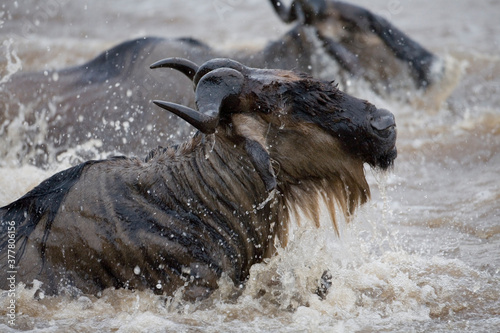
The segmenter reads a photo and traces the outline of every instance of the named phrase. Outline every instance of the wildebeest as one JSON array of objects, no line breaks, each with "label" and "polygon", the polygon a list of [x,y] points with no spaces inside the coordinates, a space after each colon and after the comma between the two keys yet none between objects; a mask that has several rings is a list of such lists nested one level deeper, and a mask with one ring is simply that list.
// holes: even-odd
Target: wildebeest
[{"label": "wildebeest", "polygon": [[[341,85],[354,77],[367,79],[377,91],[388,92],[402,82],[423,90],[440,78],[441,60],[414,41],[383,18],[357,6],[337,1],[313,0],[297,0],[289,7],[276,0],[270,2],[285,22],[296,22],[295,26],[286,34],[256,53],[246,50],[220,51],[192,38],[169,39],[150,37],[128,41],[104,52],[94,59],[80,66],[37,73],[20,73],[13,76],[0,93],[2,101],[6,106],[0,116],[0,133],[3,143],[0,147],[0,156],[6,155],[38,165],[50,164],[61,152],[93,139],[103,142],[97,147],[98,151],[128,154],[169,142],[179,142],[190,136],[190,128],[173,117],[163,115],[151,107],[150,100],[164,99],[192,107],[194,102],[189,86],[183,77],[167,74],[153,75],[144,70],[154,61],[165,56],[186,58],[199,64],[216,57],[230,57],[250,67],[291,69],[308,73],[314,77],[325,80],[335,80]],[[12,156],[12,147],[21,142],[24,146],[15,148],[18,156]],[[21,134],[26,140],[19,140]],[[85,158],[93,158],[82,153]]]},{"label": "wildebeest", "polygon": [[[96,293],[107,287],[142,289],[149,288],[169,295],[183,285],[186,299],[206,298],[217,286],[218,279],[224,272],[238,285],[246,280],[252,265],[273,254],[275,238],[285,244],[291,212],[300,209],[314,217],[318,209],[318,197],[327,201],[333,221],[336,207],[347,216],[368,199],[370,192],[364,173],[364,163],[383,170],[390,167],[396,157],[396,125],[392,113],[344,93],[333,84],[289,71],[251,68],[229,59],[213,59],[199,67],[186,59],[170,58],[153,64],[153,68],[167,67],[179,70],[192,80],[196,88],[196,110],[172,102],[154,101],[158,105],[183,119],[199,130],[193,137],[182,144],[156,148],[144,159],[121,157],[88,161],[54,175],[16,201],[0,209],[1,230],[0,287],[7,288],[9,271],[16,270],[16,282],[42,281],[45,293],[57,293],[62,286],[71,285],[86,293]],[[9,261],[7,250],[15,249],[15,263]],[[6,236],[13,225],[15,230],[11,238]]]}]

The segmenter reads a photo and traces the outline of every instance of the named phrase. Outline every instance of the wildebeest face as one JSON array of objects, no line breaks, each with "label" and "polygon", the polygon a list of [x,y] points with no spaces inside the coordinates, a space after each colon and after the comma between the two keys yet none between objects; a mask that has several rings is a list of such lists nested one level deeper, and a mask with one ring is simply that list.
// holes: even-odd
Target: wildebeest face
[{"label": "wildebeest face", "polygon": [[[316,98],[316,108],[297,109],[304,115],[309,116],[309,121],[313,122],[338,140],[346,152],[360,157],[362,161],[374,167],[385,169],[391,166],[397,155],[396,146],[396,125],[394,115],[385,109],[379,109],[367,101],[358,99],[340,91],[326,93],[310,92],[311,98]],[[298,102],[302,102],[305,98],[301,97]]]},{"label": "wildebeest face", "polygon": [[[303,75],[291,73],[287,71],[267,70],[256,70],[247,79],[248,84],[252,89],[246,98],[247,108],[257,113],[264,114],[267,122],[272,122],[285,131],[291,128],[298,128],[298,125],[314,124],[318,127],[316,131],[310,128],[302,134],[301,141],[314,140],[314,136],[319,137],[322,130],[333,138],[342,148],[346,154],[354,155],[372,166],[386,169],[391,166],[397,155],[396,146],[396,126],[393,114],[384,109],[379,109],[365,100],[361,100],[340,91],[335,84],[328,82],[322,82]],[[312,141],[309,149],[314,149]],[[297,131],[304,131],[303,127]]]}]

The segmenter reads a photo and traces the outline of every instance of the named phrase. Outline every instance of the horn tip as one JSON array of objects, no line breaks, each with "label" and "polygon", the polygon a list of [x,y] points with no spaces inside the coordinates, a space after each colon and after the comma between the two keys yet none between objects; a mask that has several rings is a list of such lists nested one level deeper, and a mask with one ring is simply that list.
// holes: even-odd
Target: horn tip
[{"label": "horn tip", "polygon": [[149,66],[150,69],[161,68],[165,61],[165,59],[164,59],[162,60],[157,61]]},{"label": "horn tip", "polygon": [[159,100],[153,100],[152,102],[156,105],[163,108],[167,107],[171,105],[171,103],[165,101]]}]

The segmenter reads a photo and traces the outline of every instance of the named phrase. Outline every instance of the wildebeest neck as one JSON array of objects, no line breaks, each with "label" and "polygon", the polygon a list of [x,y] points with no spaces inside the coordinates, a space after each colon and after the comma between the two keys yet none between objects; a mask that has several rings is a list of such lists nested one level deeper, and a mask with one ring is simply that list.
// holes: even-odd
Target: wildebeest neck
[{"label": "wildebeest neck", "polygon": [[[249,160],[243,148],[223,136],[199,134],[186,144],[173,148],[160,149],[152,153],[147,161],[156,171],[145,177],[144,183],[138,185],[138,191],[143,193],[148,201],[165,202],[180,215],[185,215],[187,220],[193,221],[188,229],[194,236],[197,232],[210,234],[214,238],[210,244],[220,244],[219,257],[227,259],[226,265],[233,266],[236,272],[244,272],[236,279],[244,279],[251,264],[271,255],[272,250],[271,245],[276,234],[280,233],[278,222],[283,219],[282,204],[258,206],[269,197],[262,181]],[[256,248],[255,244],[265,244]]]}]

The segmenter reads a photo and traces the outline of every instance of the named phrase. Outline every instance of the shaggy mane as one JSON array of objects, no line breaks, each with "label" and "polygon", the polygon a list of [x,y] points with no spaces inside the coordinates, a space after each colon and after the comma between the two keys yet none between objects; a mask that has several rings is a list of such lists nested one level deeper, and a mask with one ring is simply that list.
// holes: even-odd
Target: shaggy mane
[{"label": "shaggy mane", "polygon": [[369,186],[366,180],[363,167],[353,167],[349,169],[344,169],[342,173],[338,174],[334,174],[330,177],[322,179],[310,179],[291,186],[286,189],[284,195],[286,206],[284,213],[284,221],[277,232],[277,236],[283,246],[286,246],[288,239],[288,235],[292,214],[296,217],[300,226],[300,211],[304,214],[306,218],[312,220],[318,229],[320,225],[321,201],[325,203],[333,226],[337,235],[339,235],[339,226],[336,218],[336,214],[339,210],[343,215],[348,223],[356,209],[370,199],[370,191]]}]

